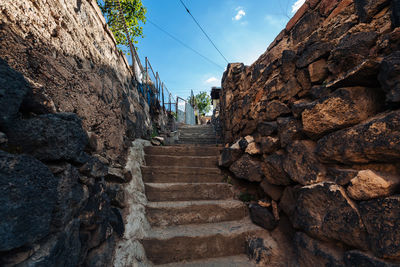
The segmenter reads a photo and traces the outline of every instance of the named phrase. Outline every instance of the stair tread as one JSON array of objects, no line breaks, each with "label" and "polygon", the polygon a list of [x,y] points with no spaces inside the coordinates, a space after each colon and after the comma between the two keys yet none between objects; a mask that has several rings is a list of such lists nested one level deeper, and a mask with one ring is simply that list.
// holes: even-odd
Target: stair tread
[{"label": "stair tread", "polygon": [[242,254],[240,255],[230,256],[214,258],[209,258],[200,260],[190,261],[177,262],[166,264],[161,265],[157,265],[155,266],[162,267],[245,267],[243,266],[250,267],[255,267],[257,266],[254,262],[250,261],[248,257],[246,255]]},{"label": "stair tread", "polygon": [[208,186],[219,185],[225,185],[230,187],[231,185],[227,183],[221,182],[212,182],[194,183],[178,183],[174,182],[172,183],[145,183],[145,185],[150,186],[154,188],[166,188],[174,186],[185,186],[183,185],[189,186],[194,185],[192,186],[210,185]]},{"label": "stair tread", "polygon": [[147,207],[152,208],[183,208],[192,206],[211,205],[216,205],[225,206],[228,208],[232,208],[245,205],[244,203],[238,200],[229,199],[227,200],[209,200],[187,201],[176,201],[154,202],[149,202],[147,203]]},{"label": "stair tread", "polygon": [[264,229],[252,223],[251,219],[247,217],[237,221],[232,221],[213,223],[198,224],[180,225],[161,227],[153,227],[147,234],[145,238],[146,239],[168,240],[169,239],[179,237],[186,237],[190,238],[199,237],[205,237],[217,235],[226,236],[238,235],[243,233],[255,231],[265,231]]}]

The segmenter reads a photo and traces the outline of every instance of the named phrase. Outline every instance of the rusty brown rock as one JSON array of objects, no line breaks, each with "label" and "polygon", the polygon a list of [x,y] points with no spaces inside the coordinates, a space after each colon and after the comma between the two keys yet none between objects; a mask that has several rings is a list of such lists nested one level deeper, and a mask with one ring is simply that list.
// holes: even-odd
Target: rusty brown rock
[{"label": "rusty brown rock", "polygon": [[379,75],[378,77],[383,89],[387,92],[386,98],[388,102],[400,102],[400,51],[397,51],[388,56],[384,58],[381,65]]},{"label": "rusty brown rock", "polygon": [[377,173],[371,170],[363,170],[358,172],[357,176],[353,178],[350,182],[350,184],[347,188],[348,195],[353,199],[358,200],[366,200],[374,198],[389,196],[389,195],[394,193],[398,188],[400,184],[400,177],[395,176],[388,174]]},{"label": "rusty brown rock", "polygon": [[379,103],[379,93],[374,89],[362,87],[351,87],[347,88],[342,88],[331,94],[329,98],[322,100],[312,108],[304,111],[302,115],[303,128],[305,132],[311,136],[320,136],[328,132],[350,126],[360,122],[375,114],[379,110],[381,103]]},{"label": "rusty brown rock", "polygon": [[265,154],[269,154],[273,153],[279,149],[280,147],[280,142],[279,138],[275,137],[268,136],[266,137],[262,137],[260,141],[261,152]]},{"label": "rusty brown rock", "polygon": [[299,141],[294,141],[287,149],[288,154],[285,159],[283,165],[284,169],[289,175],[292,180],[303,185],[307,185],[321,182],[326,180],[326,171],[324,166],[319,162],[315,153],[316,145],[314,142],[307,140],[303,140]]},{"label": "rusty brown rock", "polygon": [[279,118],[277,119],[278,129],[278,133],[281,146],[283,148],[290,144],[291,143],[295,140],[299,140],[304,138],[303,129],[302,125],[300,120],[295,119],[292,117],[286,117],[284,118]]},{"label": "rusty brown rock", "polygon": [[346,195],[345,189],[340,186],[330,182],[324,182],[314,185],[306,186],[300,189],[294,217],[294,226],[305,231],[309,235],[317,237],[321,240],[337,240],[351,246],[363,249],[367,249],[367,233],[356,204]]},{"label": "rusty brown rock", "polygon": [[311,82],[314,83],[319,83],[323,82],[328,75],[328,73],[327,64],[325,59],[321,59],[309,65],[308,68],[309,73]]},{"label": "rusty brown rock", "polygon": [[355,126],[351,128],[338,131],[326,136],[318,141],[317,150],[317,154],[322,161],[329,162],[334,161],[344,163],[367,163],[371,161],[380,162],[389,162],[400,158],[400,110],[387,113],[381,114],[361,124]]},{"label": "rusty brown rock", "polygon": [[264,119],[267,121],[273,121],[280,116],[283,115],[290,113],[290,110],[287,105],[277,100],[274,100],[268,103],[266,108],[265,115]]},{"label": "rusty brown rock", "polygon": [[238,160],[231,165],[229,169],[235,176],[236,177],[240,179],[243,179],[254,182],[261,182],[262,178],[261,163],[247,154],[245,154]]},{"label": "rusty brown rock", "polygon": [[237,160],[238,160],[243,153],[241,149],[229,148],[224,148],[219,158],[219,166],[228,167]]}]

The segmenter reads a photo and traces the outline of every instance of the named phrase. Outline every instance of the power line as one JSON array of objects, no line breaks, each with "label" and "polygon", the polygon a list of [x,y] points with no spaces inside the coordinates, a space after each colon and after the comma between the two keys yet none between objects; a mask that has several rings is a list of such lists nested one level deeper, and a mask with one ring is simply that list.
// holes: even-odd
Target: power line
[{"label": "power line", "polygon": [[188,49],[200,56],[204,59],[220,68],[224,70],[225,68],[216,63],[207,57],[203,55],[199,52],[192,48],[188,45],[183,42],[176,37],[165,30],[153,22],[148,18],[146,18],[147,21],[173,39]]},{"label": "power line", "polygon": [[197,25],[208,39],[221,56],[223,57],[225,61],[229,64],[228,60],[226,58],[217,47],[211,39],[198,22],[187,7],[182,0],[179,0],[186,10],[188,14],[189,14]]}]

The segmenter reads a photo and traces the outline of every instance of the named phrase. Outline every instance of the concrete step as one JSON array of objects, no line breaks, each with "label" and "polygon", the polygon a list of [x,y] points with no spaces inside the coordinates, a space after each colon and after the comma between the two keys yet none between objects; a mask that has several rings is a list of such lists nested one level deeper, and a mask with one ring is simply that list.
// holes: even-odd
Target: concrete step
[{"label": "concrete step", "polygon": [[181,262],[176,262],[167,264],[157,265],[157,267],[255,267],[258,265],[257,264],[249,260],[248,256],[244,254],[241,255],[229,256],[225,257],[213,258],[210,258],[201,260],[197,260],[188,262],[187,261]]},{"label": "concrete step", "polygon": [[177,142],[183,144],[206,144],[210,145],[215,144],[213,145],[217,144],[217,140],[215,138],[211,139],[201,138],[179,138]]},{"label": "concrete step", "polygon": [[150,155],[161,155],[184,156],[219,156],[221,149],[222,148],[217,147],[213,147],[209,146],[205,147],[193,146],[149,146],[144,148],[145,154]]},{"label": "concrete step", "polygon": [[143,245],[146,251],[148,258],[155,264],[162,264],[175,262],[217,257],[229,256],[243,254],[245,251],[246,240],[248,236],[262,234],[265,230],[253,224],[248,217],[243,220],[195,225],[187,225],[164,227],[158,227],[150,229],[148,235],[143,241]]},{"label": "concrete step", "polygon": [[193,167],[216,167],[218,162],[218,156],[206,156],[202,157],[192,156],[181,156],[159,155],[145,155],[146,166],[170,166]]},{"label": "concrete step", "polygon": [[150,201],[156,202],[167,201],[181,201],[204,200],[220,200],[232,198],[233,196],[232,185],[225,183],[145,183],[145,190],[147,198]]},{"label": "concrete step", "polygon": [[199,134],[185,133],[181,133],[179,136],[179,138],[203,138],[210,139],[215,138],[215,135],[213,134]]},{"label": "concrete step", "polygon": [[163,166],[159,167],[149,166],[141,166],[142,171],[143,181],[146,183],[218,183],[222,182],[224,178],[219,168],[210,168],[188,167],[177,167]]},{"label": "concrete step", "polygon": [[162,202],[149,202],[146,208],[147,218],[149,222],[152,226],[165,226],[190,224],[211,223],[236,220],[242,219],[248,215],[248,208],[243,202],[235,200],[208,200],[206,201],[184,201]]}]

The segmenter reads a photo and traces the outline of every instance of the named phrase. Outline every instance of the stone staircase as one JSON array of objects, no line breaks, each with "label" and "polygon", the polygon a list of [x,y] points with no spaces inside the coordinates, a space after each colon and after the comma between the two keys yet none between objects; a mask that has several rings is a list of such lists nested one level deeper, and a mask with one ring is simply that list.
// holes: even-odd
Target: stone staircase
[{"label": "stone staircase", "polygon": [[182,125],[178,127],[179,135],[179,139],[178,144],[201,144],[199,145],[206,144],[216,144],[218,143],[215,137],[215,135],[214,130],[212,125]]},{"label": "stone staircase", "polygon": [[251,235],[260,235],[264,230],[251,222],[248,216],[248,208],[241,202],[233,199],[233,193],[231,185],[223,182],[223,177],[217,166],[217,160],[221,147],[213,146],[180,145],[165,147],[145,147],[146,166],[142,166],[142,171],[148,203],[146,211],[151,228],[143,242],[147,257],[157,266],[237,266],[255,266],[245,255],[246,238]]}]

